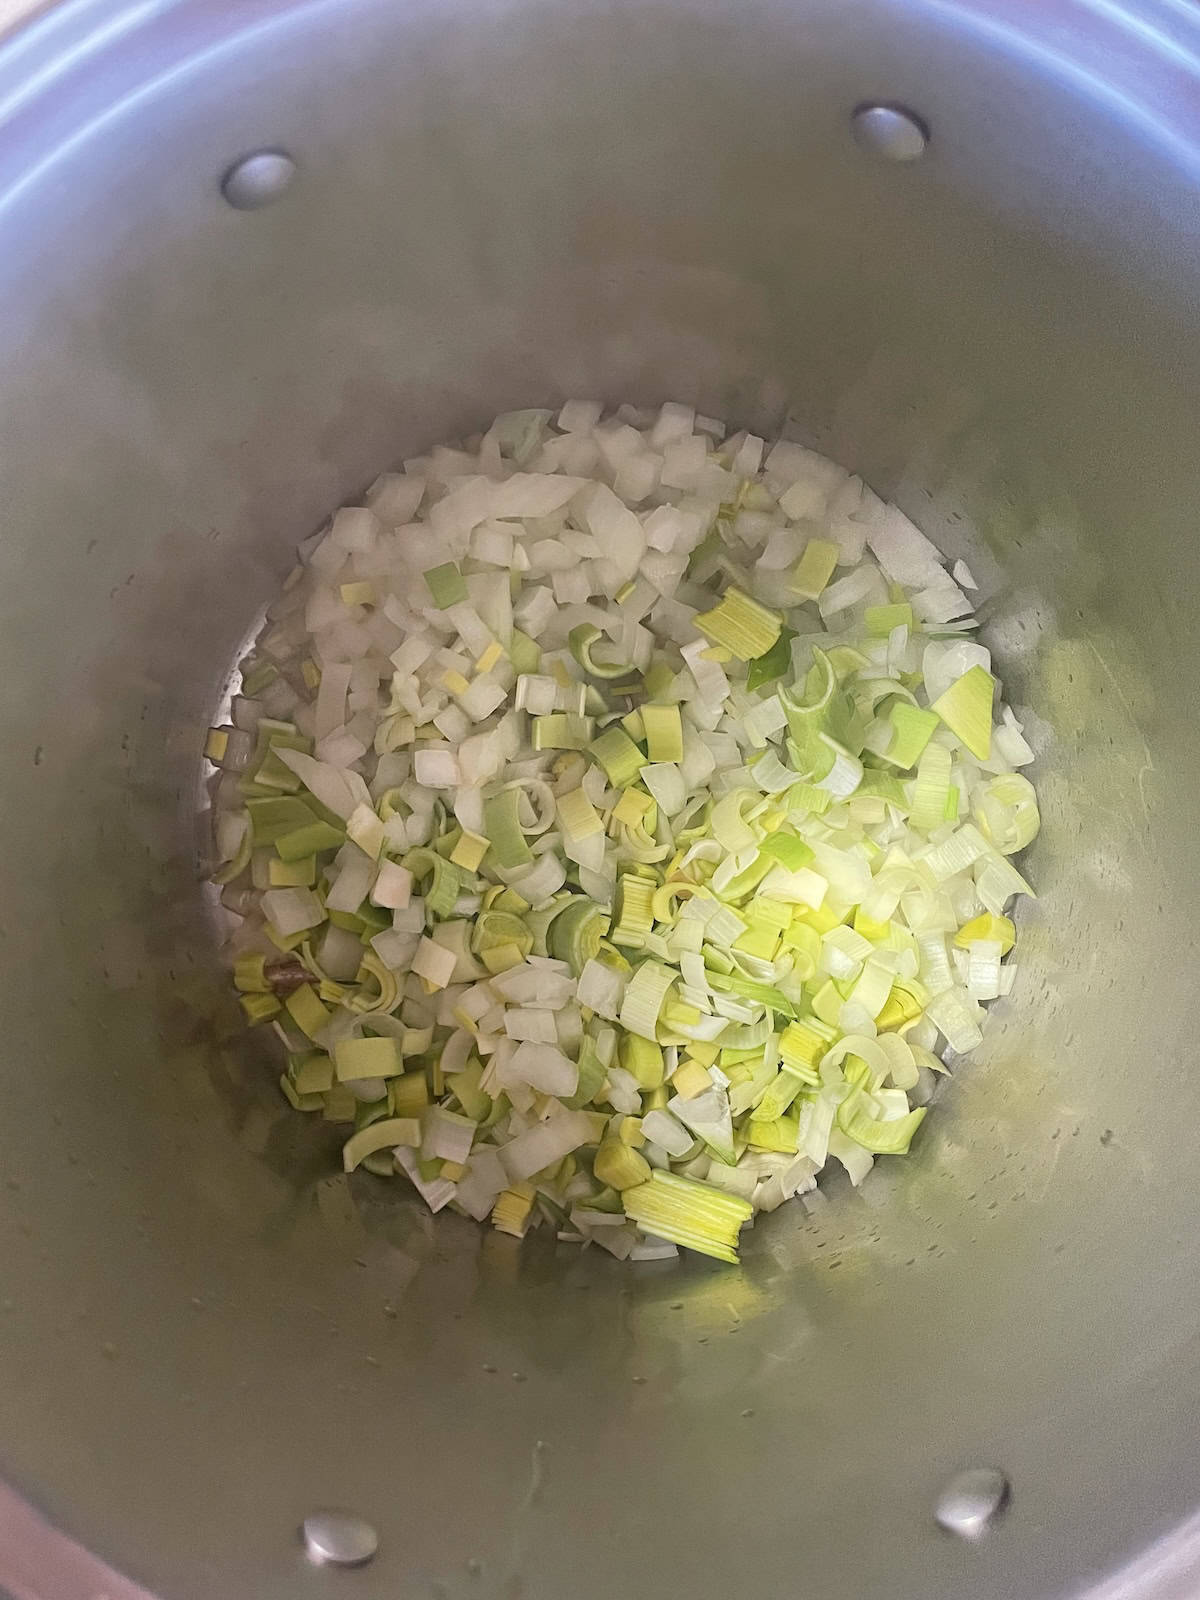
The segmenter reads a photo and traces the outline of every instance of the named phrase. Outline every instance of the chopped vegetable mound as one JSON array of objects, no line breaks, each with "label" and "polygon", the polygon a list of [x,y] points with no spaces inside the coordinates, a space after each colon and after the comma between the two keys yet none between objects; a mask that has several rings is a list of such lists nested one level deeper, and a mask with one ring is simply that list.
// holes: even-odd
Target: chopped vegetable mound
[{"label": "chopped vegetable mound", "polygon": [[1010,993],[1016,972],[1010,901],[1033,892],[1012,862],[1041,824],[1022,724],[1004,701],[963,584],[975,585],[901,514],[836,464],[788,440],[771,446],[672,403],[654,413],[578,401],[499,416],[486,434],[404,463],[308,542],[241,670],[228,724],[209,731],[216,869],[223,905],[236,916],[229,961],[248,1024],[270,1026],[287,1056],[279,1087],[292,1108],[345,1126],[343,1166],[411,1184],[434,1212],[447,1206],[518,1238],[537,1227],[631,1260],[671,1257],[682,1246],[734,1263],[743,1226],[813,1187],[832,1157],[859,1185],[878,1157],[907,1154],[944,1064],[980,1043],[987,1003]]}]

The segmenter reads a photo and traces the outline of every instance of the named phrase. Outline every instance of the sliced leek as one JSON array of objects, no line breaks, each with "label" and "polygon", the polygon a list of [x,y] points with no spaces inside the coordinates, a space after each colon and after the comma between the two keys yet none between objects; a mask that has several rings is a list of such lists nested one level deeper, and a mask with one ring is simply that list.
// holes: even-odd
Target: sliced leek
[{"label": "sliced leek", "polygon": [[772,648],[781,633],[783,622],[778,613],[764,606],[736,586],[730,588],[716,607],[695,617],[695,624],[706,637],[729,651],[731,655],[743,662],[759,657]]},{"label": "sliced leek", "polygon": [[753,1207],[748,1201],[683,1176],[659,1170],[653,1173],[647,1182],[626,1192],[623,1197],[624,1212],[646,1232],[726,1262],[737,1262],[737,1245],[741,1229],[753,1214]]},{"label": "sliced leek", "polygon": [[959,737],[968,750],[982,762],[990,758],[992,730],[992,715],[995,687],[995,681],[982,666],[974,665],[933,702],[931,708],[948,728]]},{"label": "sliced leek", "polygon": [[831,1157],[861,1184],[877,1159],[906,1153],[924,1116],[939,1041],[958,1056],[980,1042],[987,1004],[1012,989],[1013,897],[1033,892],[1012,861],[1041,825],[1021,723],[999,699],[989,651],[963,634],[969,602],[926,539],[839,469],[799,446],[721,433],[682,405],[603,421],[597,406],[572,401],[561,412],[511,412],[466,450],[434,451],[371,491],[372,509],[342,513],[308,552],[244,666],[230,725],[210,730],[203,749],[214,766],[215,879],[241,924],[231,939],[232,977],[246,1021],[287,1043],[280,1092],[293,1108],[344,1125],[344,1170],[409,1183],[434,1211],[450,1206],[517,1238],[543,1223],[623,1258],[651,1259],[681,1245],[733,1262],[743,1223],[808,1186]]}]

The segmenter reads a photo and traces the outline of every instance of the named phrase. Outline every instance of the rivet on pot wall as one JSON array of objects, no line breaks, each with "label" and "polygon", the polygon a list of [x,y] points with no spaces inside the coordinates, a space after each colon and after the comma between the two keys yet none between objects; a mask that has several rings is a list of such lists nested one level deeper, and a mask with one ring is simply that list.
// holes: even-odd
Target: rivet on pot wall
[{"label": "rivet on pot wall", "polygon": [[927,127],[917,115],[902,107],[883,104],[868,104],[857,107],[852,116],[852,130],[857,143],[863,148],[890,161],[905,162],[916,160],[924,154],[930,135]]},{"label": "rivet on pot wall", "polygon": [[949,1480],[939,1496],[935,1510],[935,1518],[944,1529],[965,1538],[977,1538],[1009,1501],[1010,1487],[1006,1475],[997,1468],[978,1467],[964,1470]]},{"label": "rivet on pot wall", "polygon": [[285,152],[274,150],[264,150],[243,157],[226,172],[221,181],[221,192],[228,203],[236,209],[245,210],[259,209],[273,203],[289,188],[296,174],[296,164]]},{"label": "rivet on pot wall", "polygon": [[378,1549],[378,1536],[373,1526],[353,1513],[335,1510],[313,1512],[303,1520],[301,1535],[309,1559],[318,1565],[359,1566],[371,1561]]}]

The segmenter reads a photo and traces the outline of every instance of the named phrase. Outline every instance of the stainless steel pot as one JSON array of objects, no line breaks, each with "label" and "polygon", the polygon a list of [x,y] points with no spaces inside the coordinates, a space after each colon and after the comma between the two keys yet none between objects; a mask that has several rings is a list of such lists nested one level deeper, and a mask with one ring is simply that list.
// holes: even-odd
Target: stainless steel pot
[{"label": "stainless steel pot", "polygon": [[[1200,1156],[1194,1112],[1197,720],[1200,20],[1178,0],[443,0],[69,0],[14,31],[0,50],[0,942],[5,978],[0,1150],[0,1467],[46,1519],[166,1599],[312,1597],[804,1596],[806,1600],[1183,1595],[1197,1586]],[[299,1129],[229,1011],[196,864],[200,732],[296,541],[387,464],[506,408],[573,394],[684,400],[766,431],[785,425],[864,474],[981,575],[991,641],[1018,698],[1040,711],[1044,821],[1016,1004],[998,1009],[982,1058],[947,1087],[916,1158],[759,1223],[739,1271],[698,1260],[636,1269],[423,1216],[367,1175],[342,1178],[321,1130]],[[0,1514],[0,1582],[24,1597],[100,1593],[80,1554],[28,1543],[34,1523],[14,1505]],[[356,1575],[308,1565],[294,1532],[304,1514],[334,1503],[378,1529],[379,1555]],[[954,1474],[977,1466],[1004,1473],[1012,1500],[973,1541],[934,1521]],[[296,178],[270,207],[234,210],[219,185],[231,162],[262,148],[289,152]],[[932,133],[921,159],[900,163],[851,136],[856,106],[906,104]]]}]

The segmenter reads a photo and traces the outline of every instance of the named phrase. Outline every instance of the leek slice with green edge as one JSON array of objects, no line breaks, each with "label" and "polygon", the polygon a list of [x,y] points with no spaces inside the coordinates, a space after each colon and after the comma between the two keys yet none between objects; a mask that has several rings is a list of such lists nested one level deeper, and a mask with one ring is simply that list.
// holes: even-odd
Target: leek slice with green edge
[{"label": "leek slice with green edge", "polygon": [[855,1113],[843,1130],[854,1141],[873,1153],[899,1155],[907,1153],[913,1136],[926,1115],[927,1108],[921,1105],[902,1117],[889,1121],[877,1119],[860,1110]]},{"label": "leek slice with green edge", "polygon": [[719,993],[733,994],[756,1002],[776,1014],[790,1018],[796,1015],[794,1003],[777,988],[733,975],[711,974],[710,981],[714,990]]},{"label": "leek slice with green edge", "polygon": [[253,847],[251,829],[247,820],[241,839],[232,857],[220,867],[212,873],[212,880],[215,884],[224,885],[232,882],[243,874],[250,865]]},{"label": "leek slice with green edge", "polygon": [[532,725],[532,746],[537,751],[554,749],[567,750],[584,750],[588,748],[594,734],[594,719],[573,713],[553,713],[535,718]]},{"label": "leek slice with green edge", "polygon": [[536,673],[540,667],[541,651],[536,642],[519,629],[513,628],[507,651],[514,672],[521,674]]},{"label": "leek slice with green edge", "polygon": [[277,1016],[281,1008],[279,1000],[274,994],[245,993],[238,996],[243,1012],[249,1024],[256,1026]]},{"label": "leek slice with green edge", "polygon": [[604,824],[600,814],[582,788],[558,796],[556,804],[558,819],[565,836],[576,842],[589,838],[604,831]]},{"label": "leek slice with green edge", "polygon": [[309,806],[295,795],[253,798],[247,799],[246,810],[250,818],[252,841],[255,846],[274,845],[281,836],[316,823],[317,819]]},{"label": "leek slice with green edge", "polygon": [[694,617],[696,627],[716,644],[724,647],[739,660],[746,661],[762,656],[774,646],[781,634],[783,621],[778,613],[760,604],[738,587],[730,587],[716,607]]},{"label": "leek slice with green edge", "polygon": [[372,1123],[351,1136],[342,1147],[344,1172],[350,1173],[369,1156],[380,1150],[401,1146],[419,1148],[421,1140],[421,1124],[416,1118],[389,1118],[385,1117]]},{"label": "leek slice with green edge", "polygon": [[520,825],[518,808],[521,793],[516,789],[507,789],[485,800],[483,808],[483,832],[489,841],[497,865],[502,868],[514,868],[530,863],[533,858]]},{"label": "leek slice with green edge", "polygon": [[301,787],[300,779],[274,754],[278,748],[292,749],[308,754],[312,749],[312,740],[300,733],[293,723],[262,716],[257,725],[255,749],[239,782],[239,788],[248,796],[266,796],[281,792],[296,793]]},{"label": "leek slice with green edge", "polygon": [[799,1144],[799,1117],[781,1115],[770,1120],[764,1117],[760,1107],[746,1124],[747,1142],[751,1148],[782,1154],[796,1154]]},{"label": "leek slice with green edge", "polygon": [[814,858],[813,848],[794,833],[777,832],[769,835],[762,840],[759,846],[760,854],[772,860],[780,862],[788,871],[796,871],[810,864]]},{"label": "leek slice with green edge", "polygon": [[511,913],[492,909],[479,913],[475,919],[470,942],[474,954],[483,955],[487,952],[509,946],[515,946],[519,949],[522,961],[533,951],[534,937],[525,922],[519,917]]},{"label": "leek slice with green edge", "polygon": [[484,1070],[480,1061],[469,1061],[465,1068],[448,1076],[449,1090],[460,1104],[465,1115],[479,1124],[485,1121],[492,1108],[492,1098],[480,1088]]},{"label": "leek slice with green edge", "polygon": [[973,812],[985,837],[1003,854],[1008,855],[1024,849],[1033,841],[1040,829],[1040,813],[1033,785],[1019,773],[1005,773],[992,778],[984,785],[975,802]]},{"label": "leek slice with green edge", "polygon": [[996,941],[1001,944],[1002,954],[1007,954],[1015,945],[1016,931],[1013,922],[1006,916],[995,916],[986,912],[962,926],[956,934],[954,942],[957,948],[968,950],[971,943],[978,941]]},{"label": "leek slice with green edge", "polygon": [[801,770],[808,773],[821,764],[821,770],[815,773],[818,781],[832,764],[832,756],[820,746],[820,735],[828,730],[838,689],[837,680],[831,660],[825,652],[814,648],[813,662],[802,690],[784,687],[779,694],[787,720],[791,742],[795,749]]},{"label": "leek slice with green edge", "polygon": [[387,1014],[393,1011],[399,999],[399,984],[396,974],[389,969],[371,951],[363,955],[359,973],[360,987],[345,998],[347,1008],[363,1019],[379,1013]]},{"label": "leek slice with green edge", "polygon": [[610,920],[603,908],[586,899],[574,898],[569,904],[562,908],[549,925],[547,943],[550,956],[554,959],[567,962],[576,978],[581,974],[585,964],[599,955],[602,942],[609,934]]},{"label": "leek slice with green edge", "polygon": [[910,812],[910,824],[915,828],[927,831],[937,827],[944,821],[950,792],[953,761],[951,752],[943,745],[929,743],[919,759]]},{"label": "leek slice with green edge", "polygon": [[275,837],[274,845],[276,853],[283,862],[292,862],[340,848],[345,841],[345,833],[325,821],[315,821]]},{"label": "leek slice with green edge", "polygon": [[805,1077],[786,1066],[782,1066],[768,1084],[754,1109],[756,1117],[768,1123],[776,1122],[786,1114],[807,1085]]},{"label": "leek slice with green edge", "polygon": [[655,886],[653,882],[632,873],[626,873],[619,879],[616,921],[609,936],[613,944],[642,948],[653,925],[654,917],[653,907]]},{"label": "leek slice with green edge", "polygon": [[258,696],[272,683],[278,678],[278,669],[272,662],[262,661],[251,664],[244,664],[242,670],[242,685],[244,694],[248,697]]},{"label": "leek slice with green edge", "polygon": [[265,957],[261,954],[252,954],[236,959],[233,968],[233,979],[235,987],[242,993],[273,993],[272,987],[265,969]]},{"label": "leek slice with green edge", "polygon": [[897,627],[912,628],[914,622],[913,607],[907,603],[893,603],[866,607],[864,613],[864,622],[869,635],[887,637]]},{"label": "leek slice with green edge", "polygon": [[402,859],[401,864],[422,887],[426,911],[433,916],[444,918],[451,914],[458,896],[461,882],[459,870],[452,862],[427,847],[408,852]]},{"label": "leek slice with green edge", "polygon": [[630,663],[622,661],[606,661],[596,656],[595,646],[606,637],[600,628],[594,625],[584,624],[571,629],[568,642],[571,652],[577,662],[590,676],[606,680],[617,680],[631,677],[636,670]]},{"label": "leek slice with green edge", "polygon": [[286,1072],[279,1078],[279,1086],[281,1091],[293,1110],[307,1113],[325,1110],[326,1096],[318,1092],[302,1093],[298,1091]]},{"label": "leek slice with green edge", "polygon": [[310,1039],[314,1039],[329,1022],[332,1015],[321,1001],[313,987],[306,984],[299,987],[284,1000],[284,1007],[298,1028]]},{"label": "leek slice with green edge", "polygon": [[931,709],[979,760],[986,761],[990,758],[992,734],[992,713],[996,686],[993,677],[979,665],[974,665],[932,703]]},{"label": "leek slice with green edge", "polygon": [[753,1206],[746,1200],[683,1176],[658,1170],[642,1185],[626,1190],[622,1196],[623,1212],[646,1232],[731,1264],[738,1263],[737,1248],[741,1229],[753,1214]]},{"label": "leek slice with green edge", "polygon": [[317,862],[315,853],[287,862],[276,856],[268,860],[268,876],[271,887],[314,887],[317,877]]},{"label": "leek slice with green edge", "polygon": [[336,1077],[339,1082],[376,1078],[390,1078],[402,1073],[402,1056],[399,1042],[391,1036],[342,1040],[333,1047],[333,1058]]},{"label": "leek slice with green edge", "polygon": [[814,601],[818,599],[828,585],[840,558],[840,547],[835,542],[812,538],[806,546],[801,558],[793,573],[791,585],[793,591],[799,598]]},{"label": "leek slice with green edge", "polygon": [[1021,722],[1003,703],[964,596],[931,545],[894,509],[858,520],[856,487],[801,446],[728,436],[680,404],[604,421],[599,406],[570,401],[559,416],[531,409],[500,417],[486,435],[385,480],[378,514],[337,516],[327,541],[310,545],[242,668],[241,697],[205,742],[223,906],[246,923],[231,941],[234,986],[245,1021],[288,1048],[279,1091],[295,1111],[343,1125],[343,1163],[519,1238],[540,1226],[639,1260],[681,1245],[732,1263],[743,1223],[806,1186],[832,1155],[861,1184],[876,1160],[908,1153],[942,1044],[960,1056],[981,1041],[987,1004],[1013,987],[1013,897],[1034,892],[1010,858],[1034,840],[1041,822]]},{"label": "leek slice with green edge", "polygon": [[925,710],[907,703],[900,702],[892,705],[888,713],[888,718],[892,731],[891,743],[883,753],[883,758],[893,765],[906,770],[915,766],[938,726],[938,717],[933,710]]},{"label": "leek slice with green edge", "polygon": [[333,1088],[334,1072],[332,1058],[324,1052],[312,1052],[307,1054],[288,1056],[288,1076],[298,1094],[323,1093]]},{"label": "leek slice with green edge", "polygon": [[563,1104],[570,1109],[583,1109],[591,1104],[602,1090],[607,1079],[607,1067],[598,1055],[594,1042],[586,1037],[581,1047],[579,1058],[579,1079],[575,1094],[564,1099]]},{"label": "leek slice with green edge", "polygon": [[641,1091],[653,1089],[664,1083],[665,1059],[662,1047],[652,1040],[635,1034],[628,1034],[621,1041],[619,1056],[621,1066],[635,1078]]},{"label": "leek slice with green edge", "polygon": [[659,1016],[671,987],[679,978],[674,969],[657,961],[647,960],[636,969],[627,986],[620,1014],[621,1025],[629,1032],[656,1042]]},{"label": "leek slice with green edge", "polygon": [[429,1083],[424,1070],[407,1071],[389,1080],[387,1092],[387,1106],[390,1114],[405,1117],[420,1116],[430,1101]]},{"label": "leek slice with green edge", "polygon": [[644,705],[641,710],[649,763],[676,763],[683,759],[683,727],[678,705]]},{"label": "leek slice with green edge", "polygon": [[637,746],[625,731],[618,727],[610,727],[591,743],[590,753],[603,769],[613,787],[625,787],[637,780],[645,759]]},{"label": "leek slice with green edge", "polygon": [[785,624],[781,629],[778,637],[769,650],[749,662],[747,668],[746,688],[748,692],[753,692],[777,681],[789,673],[791,665],[791,644],[798,634]]},{"label": "leek slice with green edge", "polygon": [[609,1137],[601,1142],[594,1161],[594,1174],[599,1181],[618,1191],[628,1190],[649,1180],[652,1175],[652,1170],[644,1158],[617,1138]]},{"label": "leek slice with green edge", "polygon": [[465,581],[456,563],[448,562],[425,572],[424,579],[435,607],[442,610],[464,602],[469,598]]},{"label": "leek slice with green edge", "polygon": [[866,771],[859,787],[855,792],[857,798],[875,798],[902,809],[907,809],[909,805],[909,796],[902,779],[885,772]]}]

